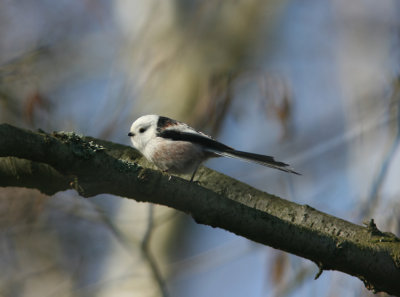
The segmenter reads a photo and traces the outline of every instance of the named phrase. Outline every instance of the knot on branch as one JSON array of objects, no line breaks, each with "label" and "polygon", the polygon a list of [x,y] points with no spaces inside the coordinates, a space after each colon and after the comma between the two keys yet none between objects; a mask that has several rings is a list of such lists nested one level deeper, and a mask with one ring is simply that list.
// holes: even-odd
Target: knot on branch
[{"label": "knot on branch", "polygon": [[314,280],[316,280],[322,275],[324,268],[323,263],[321,262],[317,262],[316,265],[318,266],[319,270],[316,275],[315,274]]},{"label": "knot on branch", "polygon": [[400,242],[400,239],[396,237],[393,233],[389,232],[383,232],[378,229],[374,221],[374,219],[372,219],[368,222],[363,222],[363,224],[367,226],[367,229],[369,233],[373,236],[376,236],[380,238],[376,240],[373,241],[376,242]]}]

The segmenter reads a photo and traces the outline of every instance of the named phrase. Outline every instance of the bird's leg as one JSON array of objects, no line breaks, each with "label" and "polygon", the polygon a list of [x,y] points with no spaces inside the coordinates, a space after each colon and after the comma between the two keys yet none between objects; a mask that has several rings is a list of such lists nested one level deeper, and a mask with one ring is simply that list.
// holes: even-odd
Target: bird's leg
[{"label": "bird's leg", "polygon": [[190,182],[193,182],[193,180],[197,171],[199,167],[200,163],[198,164],[197,165],[195,168],[190,180]]},{"label": "bird's leg", "polygon": [[167,168],[166,170],[162,170],[162,172],[168,174],[169,178],[167,179],[170,181],[172,177],[169,173]]}]

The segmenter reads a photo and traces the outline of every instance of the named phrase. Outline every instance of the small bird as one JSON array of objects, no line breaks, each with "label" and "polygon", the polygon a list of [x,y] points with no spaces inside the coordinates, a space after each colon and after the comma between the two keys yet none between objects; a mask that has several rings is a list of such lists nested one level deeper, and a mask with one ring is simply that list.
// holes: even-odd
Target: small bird
[{"label": "small bird", "polygon": [[236,150],[215,140],[211,137],[194,129],[186,124],[163,116],[155,115],[145,115],[134,121],[128,134],[134,147],[142,153],[146,158],[164,172],[182,174],[192,174],[190,181],[193,181],[196,172],[201,163],[210,158],[223,156],[240,159],[247,161],[256,163],[283,171],[298,174],[286,163],[275,161],[273,157]]}]

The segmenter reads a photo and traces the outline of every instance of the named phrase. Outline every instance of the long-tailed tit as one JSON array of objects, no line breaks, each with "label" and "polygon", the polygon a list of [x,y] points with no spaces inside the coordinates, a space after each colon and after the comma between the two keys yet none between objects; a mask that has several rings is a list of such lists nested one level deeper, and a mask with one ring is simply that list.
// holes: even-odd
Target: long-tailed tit
[{"label": "long-tailed tit", "polygon": [[145,115],[134,121],[128,134],[134,147],[138,150],[150,161],[163,171],[171,173],[184,174],[192,173],[191,182],[200,164],[209,158],[222,156],[241,159],[247,161],[256,163],[290,173],[299,174],[289,167],[289,165],[278,161],[274,161],[274,157],[240,151],[234,149],[215,140],[209,136],[192,128],[186,124],[166,117],[155,115]]}]

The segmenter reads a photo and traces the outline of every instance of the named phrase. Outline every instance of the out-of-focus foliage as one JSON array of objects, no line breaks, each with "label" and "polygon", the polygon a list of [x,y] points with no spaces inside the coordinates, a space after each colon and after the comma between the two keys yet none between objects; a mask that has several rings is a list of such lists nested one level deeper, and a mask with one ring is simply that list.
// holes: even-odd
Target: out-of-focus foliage
[{"label": "out-of-focus foliage", "polygon": [[[398,172],[399,108],[399,7],[396,1],[280,1],[276,0],[204,1],[195,0],[35,1],[1,1],[0,9],[0,121],[33,129],[72,131],[129,144],[126,134],[132,121],[144,113],[158,113],[185,121],[238,149],[268,154],[291,164],[303,176],[295,177],[260,167],[231,160],[211,160],[208,165],[262,189],[358,223],[373,216],[380,229],[399,234]],[[83,201],[73,190],[48,198],[32,190],[3,188],[0,192],[0,262],[3,273],[0,279],[0,294],[7,296],[155,296],[162,295],[181,296],[365,296],[369,295],[359,280],[334,272],[324,272],[317,281],[312,281],[318,269],[305,261],[252,243],[222,231],[199,226],[168,209],[139,204],[113,197],[103,196]]]}]

